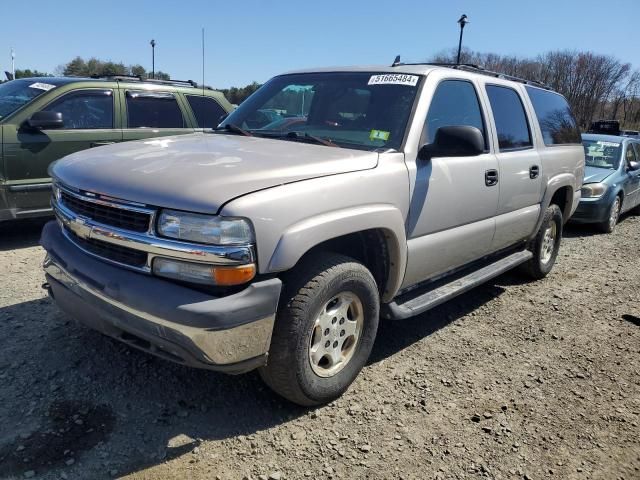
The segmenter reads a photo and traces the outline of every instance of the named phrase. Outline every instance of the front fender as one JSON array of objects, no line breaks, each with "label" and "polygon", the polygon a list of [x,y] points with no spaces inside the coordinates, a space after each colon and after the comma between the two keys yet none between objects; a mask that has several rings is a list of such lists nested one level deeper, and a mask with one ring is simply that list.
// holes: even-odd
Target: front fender
[{"label": "front fender", "polygon": [[406,267],[407,249],[403,217],[400,211],[392,205],[378,204],[373,204],[324,213],[304,220],[290,226],[281,236],[269,263],[268,270],[272,272],[285,271],[295,266],[302,256],[314,247],[328,240],[349,234],[372,229],[381,229],[384,233],[390,257],[389,262],[389,277],[383,293],[383,300],[387,301],[394,297],[400,287]]}]

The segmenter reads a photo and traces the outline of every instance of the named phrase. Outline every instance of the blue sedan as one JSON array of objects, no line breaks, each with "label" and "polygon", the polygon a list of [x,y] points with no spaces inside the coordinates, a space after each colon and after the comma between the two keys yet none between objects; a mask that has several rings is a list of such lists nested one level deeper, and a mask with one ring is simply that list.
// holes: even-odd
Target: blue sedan
[{"label": "blue sedan", "polygon": [[640,210],[640,141],[630,137],[592,134],[583,134],[582,139],[585,151],[585,161],[586,165],[580,203],[571,220],[578,223],[594,223],[602,232],[611,233],[615,227],[621,214],[632,209]]}]

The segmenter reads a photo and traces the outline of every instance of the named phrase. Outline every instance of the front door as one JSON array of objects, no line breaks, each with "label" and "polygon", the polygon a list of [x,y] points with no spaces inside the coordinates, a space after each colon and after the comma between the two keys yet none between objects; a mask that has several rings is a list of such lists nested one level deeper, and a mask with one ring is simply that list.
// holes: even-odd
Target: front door
[{"label": "front door", "polygon": [[20,211],[34,211],[48,208],[50,192],[46,185],[50,182],[47,170],[52,162],[77,151],[121,141],[123,132],[115,122],[116,118],[114,100],[114,92],[110,89],[91,88],[71,91],[54,100],[41,110],[61,112],[64,124],[62,128],[46,130],[35,130],[21,126],[4,129],[4,147],[7,185],[11,203]]},{"label": "front door", "polygon": [[640,162],[640,143],[628,142],[624,158],[624,167],[628,178],[625,190],[625,199],[623,205],[623,210],[626,211],[632,208],[640,203],[640,170],[631,170],[629,167],[631,161]]},{"label": "front door", "polygon": [[405,287],[436,276],[484,256],[489,252],[495,229],[494,217],[498,201],[498,164],[494,154],[490,153],[485,119],[475,86],[468,80],[443,80],[438,84],[430,104],[421,143],[432,143],[439,127],[467,125],[477,127],[485,136],[486,153],[472,157],[433,158],[428,161],[416,160],[416,181],[411,200],[408,224],[408,264],[404,283]]}]

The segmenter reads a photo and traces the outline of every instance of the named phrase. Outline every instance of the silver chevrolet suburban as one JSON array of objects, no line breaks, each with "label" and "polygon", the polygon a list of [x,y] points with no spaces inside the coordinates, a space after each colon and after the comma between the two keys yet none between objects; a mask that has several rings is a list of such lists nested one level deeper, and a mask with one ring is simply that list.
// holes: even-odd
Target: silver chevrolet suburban
[{"label": "silver chevrolet suburban", "polygon": [[238,374],[257,368],[265,382],[277,393],[301,405],[326,403],[344,393],[366,363],[375,340],[379,317],[392,321],[415,316],[517,266],[537,280],[548,274],[556,260],[564,224],[578,205],[584,170],[584,154],[578,129],[565,98],[539,84],[465,65],[394,64],[389,67],[336,68],[293,72],[272,78],[212,131],[108,146],[68,155],[50,168],[53,185],[52,207],[58,219],[44,228],[46,288],[62,310],[86,325],[142,350],[187,365]]}]

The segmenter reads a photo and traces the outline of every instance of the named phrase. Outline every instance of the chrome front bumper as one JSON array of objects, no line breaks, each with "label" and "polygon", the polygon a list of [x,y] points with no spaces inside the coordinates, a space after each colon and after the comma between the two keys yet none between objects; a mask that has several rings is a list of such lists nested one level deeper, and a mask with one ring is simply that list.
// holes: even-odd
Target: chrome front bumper
[{"label": "chrome front bumper", "polygon": [[51,295],[62,310],[82,323],[107,335],[166,359],[196,367],[238,373],[250,370],[266,363],[281,286],[280,279],[271,279],[253,283],[239,293],[222,297],[216,297],[153,277],[122,269],[97,260],[81,252],[62,235],[60,226],[50,221],[43,230],[42,243],[47,252],[44,268]]}]

